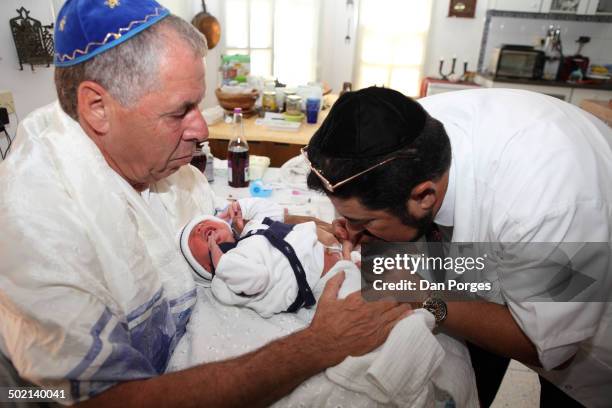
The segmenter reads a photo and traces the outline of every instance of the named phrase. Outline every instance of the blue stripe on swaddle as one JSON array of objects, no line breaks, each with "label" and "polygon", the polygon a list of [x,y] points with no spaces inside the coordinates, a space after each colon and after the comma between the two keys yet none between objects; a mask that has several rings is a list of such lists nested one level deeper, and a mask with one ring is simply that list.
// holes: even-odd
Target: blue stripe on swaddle
[{"label": "blue stripe on swaddle", "polygon": [[[163,298],[163,292],[161,288],[151,299],[127,315],[127,322],[119,322],[107,307],[90,331],[92,338],[92,344],[85,356],[66,376],[70,381],[72,397],[76,400],[82,395],[93,396],[122,381],[148,378],[164,373],[175,346],[184,334],[195,302],[196,294],[195,289],[169,301]],[[99,356],[102,351],[110,349],[108,355],[93,374],[84,378],[80,378]],[[108,325],[114,322],[115,326],[106,337],[102,336]],[[130,324],[138,319],[142,320],[130,328]],[[171,308],[178,309],[171,313]]]}]

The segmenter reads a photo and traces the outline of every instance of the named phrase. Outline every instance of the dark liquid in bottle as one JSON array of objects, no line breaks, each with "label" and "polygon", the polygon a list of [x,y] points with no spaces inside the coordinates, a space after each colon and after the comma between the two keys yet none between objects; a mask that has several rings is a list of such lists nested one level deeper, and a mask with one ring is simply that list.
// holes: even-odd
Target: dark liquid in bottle
[{"label": "dark liquid in bottle", "polygon": [[192,158],[190,164],[194,166],[199,169],[202,173],[205,173],[205,170],[207,162],[206,155],[204,154],[195,154]]},{"label": "dark liquid in bottle", "polygon": [[247,187],[249,184],[248,178],[249,156],[248,150],[240,146],[238,147],[232,147],[228,149],[228,182],[231,187]]}]

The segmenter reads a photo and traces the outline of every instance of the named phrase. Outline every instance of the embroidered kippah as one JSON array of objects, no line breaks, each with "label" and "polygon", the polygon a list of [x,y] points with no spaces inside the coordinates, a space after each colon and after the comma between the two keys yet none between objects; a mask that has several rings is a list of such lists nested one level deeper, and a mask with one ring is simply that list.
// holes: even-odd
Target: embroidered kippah
[{"label": "embroidered kippah", "polygon": [[55,27],[55,49],[54,62],[57,67],[64,67],[74,65],[83,62],[120,44],[169,15],[169,11],[154,0],[67,0],[58,15]]}]

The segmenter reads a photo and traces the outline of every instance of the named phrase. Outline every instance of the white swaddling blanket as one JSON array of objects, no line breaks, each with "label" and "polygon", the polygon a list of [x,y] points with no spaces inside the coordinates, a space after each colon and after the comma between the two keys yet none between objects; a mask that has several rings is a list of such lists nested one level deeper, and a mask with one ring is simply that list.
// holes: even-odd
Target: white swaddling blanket
[{"label": "white swaddling blanket", "polygon": [[[374,352],[358,358],[349,358],[339,365],[312,377],[295,389],[292,393],[276,403],[277,407],[372,407],[407,406],[401,401],[412,400],[411,406],[434,406],[436,386],[453,396],[458,406],[477,407],[477,401],[472,369],[465,346],[448,336],[444,341],[451,352],[441,352],[435,338],[424,324],[411,323],[418,320],[424,321],[420,312],[406,318],[398,328],[412,328],[414,333],[409,333],[409,340],[431,336],[430,342],[436,344],[431,348],[438,353],[425,352],[422,348],[412,348],[400,339],[408,332],[394,329],[387,342],[387,350]],[[216,300],[208,288],[199,287],[197,304],[185,335],[175,350],[167,371],[174,371],[206,362],[213,362],[241,355],[261,347],[273,340],[290,334],[307,326],[314,315],[314,310],[301,309],[297,314],[281,313],[265,319],[251,309],[225,305]],[[393,378],[386,378],[384,370],[376,369],[376,355],[383,354],[383,360],[378,361],[379,366],[391,360],[405,360],[403,372],[394,371]],[[360,286],[359,271],[355,268],[348,271],[340,296],[344,296]],[[367,372],[358,367],[373,366],[373,376],[380,386],[387,387],[397,395],[386,396],[371,382],[364,387],[363,377]],[[315,297],[319,296],[327,280],[341,269],[346,269],[348,262],[344,261],[325,275],[313,290]],[[409,392],[397,392],[397,385],[406,386]],[[432,373],[437,373],[438,384],[431,380]]]}]

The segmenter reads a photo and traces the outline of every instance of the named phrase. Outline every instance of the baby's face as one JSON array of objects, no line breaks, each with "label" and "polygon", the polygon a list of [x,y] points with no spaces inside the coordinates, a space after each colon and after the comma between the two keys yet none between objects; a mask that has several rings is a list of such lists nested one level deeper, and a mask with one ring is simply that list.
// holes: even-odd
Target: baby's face
[{"label": "baby's face", "polygon": [[211,272],[211,262],[208,241],[210,236],[214,231],[215,235],[215,241],[217,244],[225,242],[236,242],[231,231],[227,224],[223,221],[205,220],[194,227],[191,232],[188,241],[189,247],[194,257],[207,271]]}]

